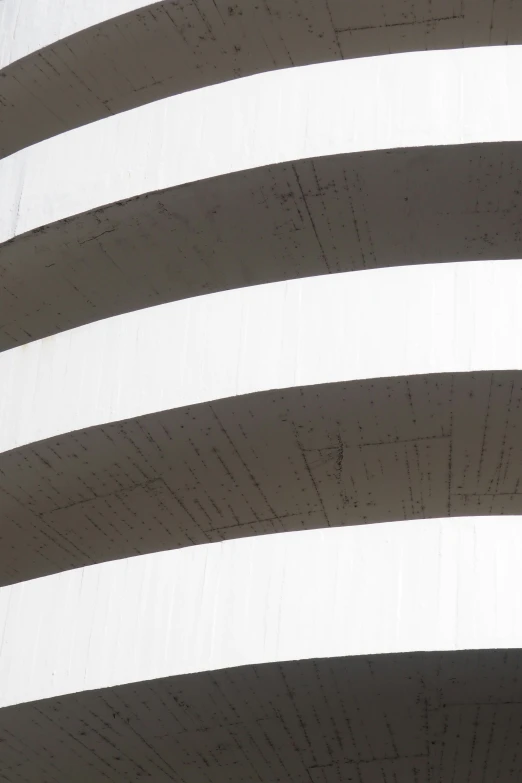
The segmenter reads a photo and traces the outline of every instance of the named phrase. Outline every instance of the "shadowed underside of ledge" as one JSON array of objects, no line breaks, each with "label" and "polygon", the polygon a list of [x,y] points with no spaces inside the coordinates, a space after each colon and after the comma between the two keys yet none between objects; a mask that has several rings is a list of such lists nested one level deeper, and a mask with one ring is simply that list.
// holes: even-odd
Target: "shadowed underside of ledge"
[{"label": "shadowed underside of ledge", "polygon": [[[63,3],[47,2],[42,18],[36,17],[35,25],[18,23],[20,15],[36,13],[26,0],[4,0],[5,5],[14,6],[5,22],[4,69],[0,74],[0,155],[5,156],[58,133],[167,96],[243,76],[286,67],[356,57],[419,50],[522,43],[522,14],[519,4],[503,0],[475,0],[470,3],[445,0],[398,0],[376,3],[335,0],[270,0],[264,3],[248,0],[236,3],[225,0],[188,0],[146,4],[129,0],[127,14],[108,19],[112,5],[91,0],[91,10],[82,12],[76,0]],[[58,41],[63,31],[76,33]],[[77,31],[77,24],[89,24],[88,29]],[[32,52],[46,39],[50,45]],[[26,56],[7,65],[11,59],[27,52]]]},{"label": "shadowed underside of ledge", "polygon": [[26,234],[0,247],[0,349],[5,349],[110,316],[170,301],[232,288],[335,272],[447,261],[518,258],[522,252],[522,236],[519,230],[519,194],[522,189],[522,146],[516,143],[399,150],[332,156],[275,165],[198,182],[107,206]]},{"label": "shadowed underside of ledge", "polygon": [[522,392],[522,380],[519,371],[377,379],[365,382],[316,386],[239,397],[138,418],[68,434],[1,455],[2,535],[0,570],[2,585],[111,559],[258,534],[387,521],[454,516],[522,513],[519,467],[522,461],[522,424],[518,413]]},{"label": "shadowed underside of ledge", "polygon": [[39,780],[56,779],[90,783],[94,777],[120,783],[145,775],[160,783],[169,781],[229,783],[257,783],[261,780],[308,779],[313,783],[370,782],[396,779],[408,783],[423,780],[465,782],[475,777],[518,783],[522,766],[519,738],[522,727],[520,672],[522,657],[520,651],[484,650],[465,652],[424,653],[325,659],[253,666],[146,682],[45,701],[0,710],[0,736],[2,740],[2,773],[6,783],[34,783]]}]

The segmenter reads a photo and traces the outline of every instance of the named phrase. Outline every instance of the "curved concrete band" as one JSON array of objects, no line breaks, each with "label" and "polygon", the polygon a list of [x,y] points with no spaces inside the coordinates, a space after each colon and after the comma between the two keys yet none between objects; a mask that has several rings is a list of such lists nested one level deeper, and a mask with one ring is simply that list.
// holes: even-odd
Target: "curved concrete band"
[{"label": "curved concrete band", "polygon": [[64,435],[1,455],[2,545],[0,552],[1,584],[5,584],[110,559],[266,533],[431,517],[494,514],[522,514],[519,467],[522,461],[522,425],[518,413],[522,392],[522,374],[517,371],[414,376],[304,387],[252,395],[159,413]]},{"label": "curved concrete band", "polygon": [[[515,256],[520,253],[519,214],[522,117],[515,74],[522,68],[522,47],[506,47],[454,52],[416,53],[289,70],[216,87],[159,102],[49,140],[0,162],[0,176],[6,185],[0,194],[0,251],[2,328],[0,346],[6,347],[126,310],[223,288],[287,277],[412,261]],[[222,174],[221,180],[200,182]]]},{"label": "curved concrete band", "polygon": [[514,783],[519,772],[520,684],[520,645],[522,527],[519,519],[443,520],[264,537],[255,540],[192,548],[73,572],[0,590],[2,703],[19,705],[0,709],[3,773],[7,781],[58,779],[126,781],[138,772],[159,780],[249,781],[306,777],[314,781],[347,779],[378,780],[394,773],[408,783],[423,779],[466,781],[475,768]]},{"label": "curved concrete band", "polygon": [[421,653],[325,659],[245,667],[151,681],[0,709],[0,728],[4,779],[9,783],[37,783],[42,780],[72,780],[83,783],[99,779],[120,783],[146,776],[162,783],[181,780],[191,783],[258,783],[262,780],[308,780],[313,783],[399,780],[403,783],[415,783],[427,779],[463,783],[475,777],[517,783],[521,764],[519,742],[521,728],[519,675],[522,658],[519,650],[485,650],[468,652]]},{"label": "curved concrete band", "polygon": [[191,184],[106,207],[23,235],[0,248],[0,350],[131,310],[231,288],[335,272],[410,264],[466,260],[522,258],[522,239],[519,222],[522,186],[521,145],[509,143],[427,148],[322,157],[264,167]]},{"label": "curved concrete band", "polygon": [[471,263],[465,264],[401,268],[310,279],[208,296],[116,318],[4,353],[0,358],[2,454],[0,458],[3,519],[0,571],[3,584],[111,558],[267,532],[401,519],[497,513],[522,513],[519,466],[522,462],[520,296],[522,267],[519,262]]},{"label": "curved concrete band", "polygon": [[338,59],[406,51],[522,42],[522,17],[518,5],[504,0],[476,0],[459,8],[445,0],[429,3],[394,0],[383,5],[368,3],[347,3],[337,0],[258,3],[244,0],[239,4],[208,0],[148,4],[140,0],[38,0],[3,0],[0,9],[0,68],[4,69],[0,81],[0,155],[8,155],[21,148],[80,125],[173,94],[264,71]]}]

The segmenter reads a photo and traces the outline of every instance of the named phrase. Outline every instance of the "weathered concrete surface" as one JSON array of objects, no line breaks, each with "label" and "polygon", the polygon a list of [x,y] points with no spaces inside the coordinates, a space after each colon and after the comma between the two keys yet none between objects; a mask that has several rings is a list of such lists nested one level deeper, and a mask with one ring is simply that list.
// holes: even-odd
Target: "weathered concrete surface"
[{"label": "weathered concrete surface", "polygon": [[520,227],[522,180],[522,146],[518,144],[485,144],[466,147],[425,148],[319,158],[272,166],[195,183],[100,209],[22,236],[0,248],[0,349],[5,349],[96,320],[153,305],[225,289],[322,274],[390,266],[464,260],[522,258],[522,235]]},{"label": "weathered concrete surface", "polygon": [[[521,781],[521,519],[492,516],[521,513],[522,272],[518,261],[371,272],[242,291],[143,311],[19,348],[0,357],[0,585],[57,571],[61,574],[0,589],[0,779],[14,783],[152,780],[188,783],[249,783],[254,781],[487,783]],[[349,88],[325,66],[308,79],[290,70],[247,85],[231,85],[135,110],[6,158],[0,166],[0,274],[6,306],[0,301],[3,347],[152,303],[255,282],[398,263],[520,255],[520,52],[512,50],[351,63]],[[13,63],[0,74],[0,153],[172,92],[267,68],[344,55],[340,10],[347,12],[349,56],[377,50],[473,43],[515,40],[520,23],[507,0],[458,7],[450,0],[387,4],[287,2],[258,12],[248,5],[165,3],[139,13],[133,0],[77,2],[48,0],[35,4],[3,0],[0,29],[9,31],[9,58],[78,30],[80,35]],[[172,547],[179,550],[111,563],[105,560]],[[365,158],[374,188],[370,199],[360,172]],[[432,519],[462,514],[491,515],[482,520]],[[251,539],[206,546],[186,546],[240,536]],[[258,536],[272,530],[302,530],[287,537]],[[388,193],[378,192],[378,165]],[[65,574],[62,569],[103,562]],[[107,21],[125,9],[131,16]]]},{"label": "weathered concrete surface", "polygon": [[[0,246],[0,344],[3,348],[119,312],[227,287],[324,272],[408,262],[520,256],[520,145],[506,142],[522,139],[522,111],[515,74],[522,70],[522,46],[458,52],[419,53],[289,70],[174,98],[59,136],[0,162],[0,238],[15,241]],[[338,153],[342,158],[322,159]],[[368,155],[349,156],[364,150]]]},{"label": "weathered concrete surface", "polygon": [[486,520],[447,520],[274,536],[168,553],[79,571],[0,590],[0,611],[5,617],[0,660],[3,704],[26,702],[0,710],[0,773],[6,781],[32,783],[43,780],[124,781],[146,775],[157,781],[242,781],[308,779],[313,781],[384,780],[420,781],[519,780],[521,768],[519,737],[522,728],[520,666],[520,645],[522,527],[520,520],[502,518]]},{"label": "weathered concrete surface", "polygon": [[230,4],[229,0],[187,0],[150,4],[137,0],[5,0],[0,5],[0,88],[0,154],[7,155],[23,147],[72,128],[166,96],[255,73],[309,63],[394,52],[522,42],[522,12],[519,4],[508,0],[389,0],[385,3],[336,0],[270,0],[264,3],[248,0]]},{"label": "weathered concrete surface", "polygon": [[90,782],[95,778],[121,783],[147,776],[158,783],[182,780],[186,783],[257,783],[261,780],[308,780],[314,783],[377,782],[397,779],[404,783],[486,780],[518,783],[522,766],[519,740],[522,729],[520,675],[521,651],[490,650],[474,652],[385,655],[261,665],[154,681],[14,707],[0,711],[0,733],[3,739],[0,767],[6,783],[39,783],[43,780]]},{"label": "weathered concrete surface", "polygon": [[248,289],[186,301],[117,318],[6,352],[0,358],[2,412],[0,469],[2,528],[0,575],[3,584],[113,558],[259,533],[400,519],[497,513],[522,514],[520,487],[522,367],[520,294],[522,267],[518,262],[471,263],[370,271]]},{"label": "weathered concrete surface", "polygon": [[399,520],[461,515],[522,514],[521,473],[522,455],[521,372],[491,373],[423,376],[301,388],[249,396],[157,414],[60,436],[0,456],[0,478],[2,533],[0,556],[0,583],[5,584],[120,557],[268,533]]},{"label": "weathered concrete surface", "polygon": [[206,178],[297,159],[386,149],[494,142],[522,141],[522,109],[515,75],[522,67],[522,46],[404,54],[333,63],[266,74],[159,101],[42,142],[0,162],[0,175],[9,187],[1,190],[0,241],[6,241],[29,230],[119,201]]}]

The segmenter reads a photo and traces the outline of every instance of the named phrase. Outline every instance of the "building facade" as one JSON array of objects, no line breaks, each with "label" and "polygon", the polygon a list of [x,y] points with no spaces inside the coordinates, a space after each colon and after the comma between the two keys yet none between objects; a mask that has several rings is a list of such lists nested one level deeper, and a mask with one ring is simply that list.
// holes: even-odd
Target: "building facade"
[{"label": "building facade", "polygon": [[522,777],[522,230],[522,7],[510,0],[238,0],[168,0],[150,5],[137,0],[0,0],[0,779],[12,783],[171,781],[202,783],[512,783]]}]

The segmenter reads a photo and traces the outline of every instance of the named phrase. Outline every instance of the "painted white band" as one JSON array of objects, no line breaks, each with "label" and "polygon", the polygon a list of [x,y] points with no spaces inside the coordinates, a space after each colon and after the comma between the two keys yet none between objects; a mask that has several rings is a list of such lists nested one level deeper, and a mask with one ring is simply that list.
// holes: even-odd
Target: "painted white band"
[{"label": "painted white band", "polygon": [[522,572],[522,518],[490,517],[406,522],[265,536],[188,548],[97,565],[0,589],[0,706],[137,681],[248,664],[311,658],[398,652],[522,647]]},{"label": "painted white band", "polygon": [[101,321],[4,352],[0,356],[0,451],[7,451],[32,442],[76,430],[212,400],[274,389],[383,377],[441,373],[522,369],[522,262],[496,261],[391,268],[318,277],[235,290],[176,302]]}]

